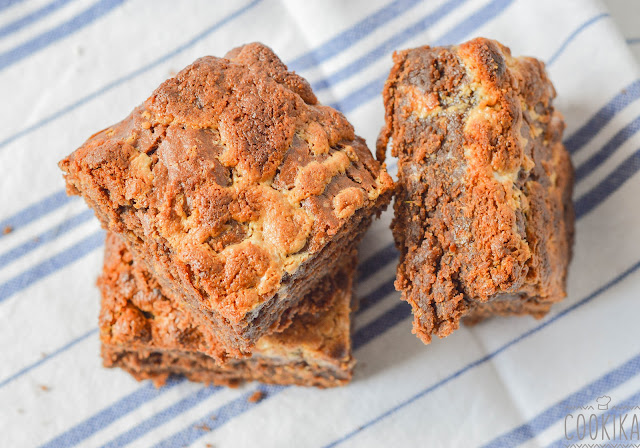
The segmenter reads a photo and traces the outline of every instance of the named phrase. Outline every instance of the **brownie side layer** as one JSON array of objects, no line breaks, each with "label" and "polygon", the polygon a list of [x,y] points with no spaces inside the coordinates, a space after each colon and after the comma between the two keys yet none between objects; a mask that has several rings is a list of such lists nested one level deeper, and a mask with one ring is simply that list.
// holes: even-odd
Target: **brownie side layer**
[{"label": "brownie side layer", "polygon": [[569,156],[561,141],[565,122],[551,104],[556,92],[545,72],[543,63],[533,58],[512,58],[509,49],[494,41],[479,38],[458,46],[430,48],[424,47],[394,53],[394,64],[383,92],[387,120],[378,142],[378,158],[383,159],[387,142],[392,141],[392,155],[398,157],[399,184],[392,230],[402,258],[397,273],[396,287],[414,309],[414,331],[427,344],[434,333],[442,338],[458,328],[460,319],[467,316],[473,323],[492,314],[530,314],[538,318],[543,316],[552,304],[565,297],[565,285],[573,238],[574,218],[572,201],[573,171]]},{"label": "brownie side layer", "polygon": [[[341,269],[324,279],[301,303],[295,316],[290,316],[284,330],[262,337],[257,343],[251,358],[229,360],[224,349],[219,349],[215,335],[182,304],[163,295],[162,290],[143,264],[136,263],[117,236],[110,234],[106,241],[104,271],[98,282],[102,293],[100,319],[100,333],[104,364],[108,367],[122,367],[138,379],[150,378],[160,385],[169,374],[182,374],[195,381],[233,385],[243,381],[255,380],[279,384],[295,384],[325,387],[343,384],[350,379],[354,362],[351,353],[350,330],[351,292],[356,263],[355,254],[341,260]],[[206,356],[215,352],[219,356]]]},{"label": "brownie side layer", "polygon": [[323,388],[342,386],[350,382],[352,375],[352,366],[339,367],[305,361],[296,361],[276,360],[259,357],[252,357],[230,365],[226,369],[212,362],[205,355],[176,351],[161,352],[140,349],[132,350],[102,345],[101,351],[104,365],[108,367],[118,367],[129,373],[138,381],[151,380],[157,388],[163,386],[170,376],[182,376],[191,381],[222,386],[236,387],[246,382],[257,381],[268,384],[293,385]]},{"label": "brownie side layer", "polygon": [[69,194],[81,194],[108,230],[123,236],[136,258],[144,259],[160,283],[209,321],[222,344],[234,355],[248,354],[256,340],[275,326],[287,308],[295,305],[335,263],[342,248],[350,252],[352,245],[342,246],[336,244],[358,240],[373,216],[389,203],[394,184],[382,164],[378,163],[341,113],[318,103],[306,80],[288,70],[270,49],[260,44],[249,44],[229,52],[226,58],[203,57],[163,84],[125,120],[96,134],[61,163]]}]

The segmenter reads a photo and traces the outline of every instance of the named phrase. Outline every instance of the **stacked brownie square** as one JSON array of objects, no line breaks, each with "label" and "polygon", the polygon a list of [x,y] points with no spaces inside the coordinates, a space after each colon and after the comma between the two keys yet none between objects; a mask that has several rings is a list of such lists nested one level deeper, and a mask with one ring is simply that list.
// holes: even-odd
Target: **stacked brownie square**
[{"label": "stacked brownie square", "polygon": [[232,385],[247,379],[273,383],[330,386],[342,384],[351,378],[350,314],[357,247],[374,216],[386,207],[393,192],[393,181],[341,113],[318,102],[307,81],[289,70],[268,47],[251,43],[231,51],[223,58],[203,57],[165,82],[123,121],[96,134],[60,163],[70,194],[81,194],[108,231],[104,268],[99,280],[102,297],[100,325],[104,365],[122,367],[138,379],[149,378],[160,384],[171,374],[181,374],[193,380]]}]

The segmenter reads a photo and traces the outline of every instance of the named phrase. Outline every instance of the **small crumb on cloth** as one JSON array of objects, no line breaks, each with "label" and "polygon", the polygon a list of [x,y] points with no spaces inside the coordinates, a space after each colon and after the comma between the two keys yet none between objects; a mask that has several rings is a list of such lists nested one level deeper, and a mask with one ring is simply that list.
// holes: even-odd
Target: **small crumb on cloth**
[{"label": "small crumb on cloth", "polygon": [[257,390],[248,398],[248,402],[252,403],[256,403],[262,400],[265,396],[264,392]]},{"label": "small crumb on cloth", "polygon": [[3,230],[3,234],[6,235],[12,232],[13,231],[13,227],[11,226],[5,226]]}]

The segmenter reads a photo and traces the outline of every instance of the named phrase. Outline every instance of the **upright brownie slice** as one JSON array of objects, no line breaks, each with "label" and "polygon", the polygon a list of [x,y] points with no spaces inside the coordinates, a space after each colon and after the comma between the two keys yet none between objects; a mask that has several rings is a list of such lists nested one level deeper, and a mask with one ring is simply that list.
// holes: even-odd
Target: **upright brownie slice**
[{"label": "upright brownie slice", "polygon": [[544,70],[544,64],[533,58],[512,58],[509,49],[494,41],[479,38],[458,46],[430,48],[424,47],[394,53],[394,64],[384,89],[386,123],[378,142],[379,160],[391,138],[393,155],[398,157],[399,187],[392,228],[401,259],[397,274],[396,286],[413,308],[415,333],[428,344],[433,333],[443,338],[457,328],[462,317],[470,324],[493,314],[529,314],[541,318],[553,303],[564,298],[567,269],[571,254],[574,217],[571,198],[573,179],[572,164],[561,140],[564,124],[561,116],[552,106],[555,91]]},{"label": "upright brownie slice", "polygon": [[301,309],[289,327],[282,332],[264,336],[258,341],[250,358],[228,360],[222,365],[218,360],[204,354],[218,350],[223,355],[214,334],[177,301],[164,296],[159,285],[143,264],[135,261],[117,236],[109,234],[106,242],[104,268],[98,282],[102,295],[100,318],[100,333],[104,364],[108,367],[120,367],[132,374],[137,380],[151,379],[158,385],[162,385],[170,374],[181,374],[191,380],[224,385],[234,385],[240,382],[255,380],[269,383],[329,387],[345,384],[350,380],[355,362],[351,355],[350,328],[351,295],[352,281],[355,269],[355,253],[342,259],[338,271],[326,277],[304,298],[305,310]]},{"label": "upright brownie slice", "polygon": [[145,262],[166,290],[185,301],[211,325],[222,347],[235,357],[248,354],[255,342],[281,320],[282,315],[315,287],[319,279],[333,271],[337,262],[357,245],[372,219],[388,204],[394,183],[341,113],[318,103],[306,80],[288,70],[270,49],[260,44],[251,44],[232,50],[225,58],[203,57],[165,82],[125,120],[94,135],[81,147],[60,163],[70,194],[82,194],[106,228],[124,238],[135,257]]}]

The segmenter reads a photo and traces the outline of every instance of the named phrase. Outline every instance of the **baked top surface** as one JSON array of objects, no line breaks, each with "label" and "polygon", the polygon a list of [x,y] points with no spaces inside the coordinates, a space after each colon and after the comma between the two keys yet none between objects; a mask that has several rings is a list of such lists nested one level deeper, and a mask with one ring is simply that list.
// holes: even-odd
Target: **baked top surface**
[{"label": "baked top surface", "polygon": [[552,104],[555,91],[540,61],[527,57],[513,58],[509,49],[494,41],[478,38],[458,46],[417,48],[394,53],[394,65],[383,91],[387,119],[378,142],[379,159],[383,155],[388,142],[392,140],[392,154],[398,157],[399,191],[395,206],[396,213],[392,229],[402,256],[396,284],[413,306],[420,335],[427,343],[432,331],[444,337],[457,327],[459,320],[475,304],[497,299],[529,299],[553,302],[565,296],[566,269],[570,258],[573,230],[573,212],[571,200],[573,173],[568,154],[561,142],[564,122]]},{"label": "baked top surface", "polygon": [[[165,296],[156,280],[143,265],[133,260],[126,246],[118,236],[108,233],[106,241],[104,267],[98,283],[102,296],[99,324],[101,341],[108,346],[135,349],[208,354],[219,361],[227,361],[225,350],[219,345],[215,335],[206,325],[201,325],[191,312],[180,303]],[[318,288],[303,299],[308,302],[305,310],[296,316],[284,331],[267,335],[257,341],[252,356],[284,362],[296,362],[301,360],[318,363],[351,364],[350,322],[352,281],[356,265],[352,258],[343,263],[343,269],[337,274],[322,281]]]},{"label": "baked top surface", "polygon": [[[144,241],[150,238],[161,241],[169,254],[189,266],[191,278],[202,293],[204,308],[217,311],[228,320],[237,321],[272,297],[279,290],[283,277],[295,273],[297,267],[322,249],[358,209],[366,208],[376,212],[394,183],[341,113],[318,103],[306,80],[289,71],[270,49],[260,44],[249,44],[227,53],[226,58],[202,57],[163,84],[125,120],[92,136],[85,144],[60,163],[70,191],[89,197],[110,230]],[[119,216],[125,211],[134,215],[136,224],[127,229]]]}]

